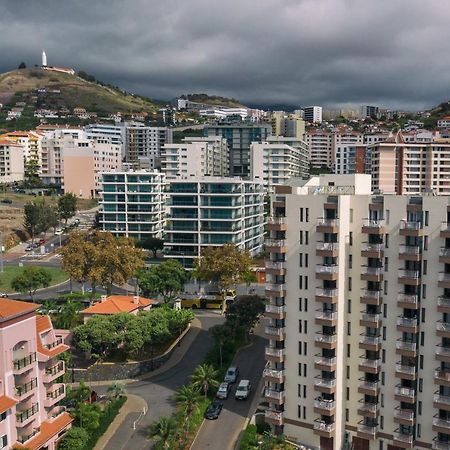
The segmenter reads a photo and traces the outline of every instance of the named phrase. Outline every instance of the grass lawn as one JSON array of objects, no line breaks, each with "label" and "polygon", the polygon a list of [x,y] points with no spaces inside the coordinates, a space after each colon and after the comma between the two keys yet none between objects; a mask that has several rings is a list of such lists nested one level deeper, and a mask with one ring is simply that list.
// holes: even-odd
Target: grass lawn
[{"label": "grass lawn", "polygon": [[[21,193],[3,192],[0,195],[0,200],[7,198],[13,201],[11,205],[3,204],[1,205],[7,207],[9,206],[19,208],[23,208],[24,205],[29,202],[38,200],[45,200],[46,203],[50,205],[56,205],[59,197],[55,195],[51,196],[35,196]],[[80,197],[77,201],[77,207],[79,211],[91,209],[98,205],[98,199],[80,199]]]},{"label": "grass lawn", "polygon": [[[23,271],[24,267],[10,266],[4,266],[4,273],[0,274],[0,291],[3,292],[9,293],[13,292],[10,285],[12,279]],[[58,268],[48,267],[44,267],[51,273],[52,277],[51,286],[62,282],[69,278],[65,272]]]}]

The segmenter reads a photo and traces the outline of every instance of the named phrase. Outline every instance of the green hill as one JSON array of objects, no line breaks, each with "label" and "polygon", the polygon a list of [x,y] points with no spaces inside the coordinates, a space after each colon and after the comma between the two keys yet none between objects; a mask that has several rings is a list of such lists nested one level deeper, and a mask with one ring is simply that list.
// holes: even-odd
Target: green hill
[{"label": "green hill", "polygon": [[237,100],[232,98],[228,98],[220,96],[214,96],[206,94],[200,93],[195,94],[191,94],[185,95],[180,96],[193,102],[202,103],[210,105],[227,107],[231,108],[238,107],[247,107],[241,103]]},{"label": "green hill", "polygon": [[[71,110],[75,107],[84,108],[88,111],[102,114],[120,111],[124,113],[135,112],[155,112],[158,108],[153,102],[145,98],[122,91],[115,87],[84,79],[78,76],[35,68],[18,70],[0,74],[0,103],[13,105],[18,101],[24,101],[28,107],[55,109],[64,107]],[[46,92],[37,93],[38,89],[45,89]]]}]

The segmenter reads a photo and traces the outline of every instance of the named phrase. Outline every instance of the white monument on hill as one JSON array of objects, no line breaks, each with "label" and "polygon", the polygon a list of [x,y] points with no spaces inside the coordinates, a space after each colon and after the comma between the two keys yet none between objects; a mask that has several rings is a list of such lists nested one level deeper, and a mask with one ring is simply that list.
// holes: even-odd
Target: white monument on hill
[{"label": "white monument on hill", "polygon": [[42,67],[47,67],[47,58],[45,50],[42,50],[42,64],[41,62]]}]

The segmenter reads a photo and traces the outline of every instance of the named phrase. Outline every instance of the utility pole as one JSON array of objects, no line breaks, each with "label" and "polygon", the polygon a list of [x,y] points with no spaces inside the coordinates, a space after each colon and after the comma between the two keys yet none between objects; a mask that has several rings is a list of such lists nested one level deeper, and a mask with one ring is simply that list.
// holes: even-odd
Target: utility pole
[{"label": "utility pole", "polygon": [[4,271],[3,251],[3,232],[0,231],[0,273],[3,273]]}]

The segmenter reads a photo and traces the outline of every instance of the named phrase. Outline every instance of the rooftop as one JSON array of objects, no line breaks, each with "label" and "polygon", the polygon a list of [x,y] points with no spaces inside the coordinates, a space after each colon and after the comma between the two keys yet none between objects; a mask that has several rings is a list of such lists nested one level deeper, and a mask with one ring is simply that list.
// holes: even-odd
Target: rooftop
[{"label": "rooftop", "polygon": [[159,303],[157,300],[140,297],[137,297],[137,302],[135,302],[135,297],[131,296],[126,296],[114,295],[106,298],[106,299],[87,308],[82,311],[83,314],[101,314],[110,315],[125,312],[130,312],[147,307],[151,305]]},{"label": "rooftop", "polygon": [[1,322],[33,312],[41,305],[38,304],[2,298],[0,300],[0,322]]}]

